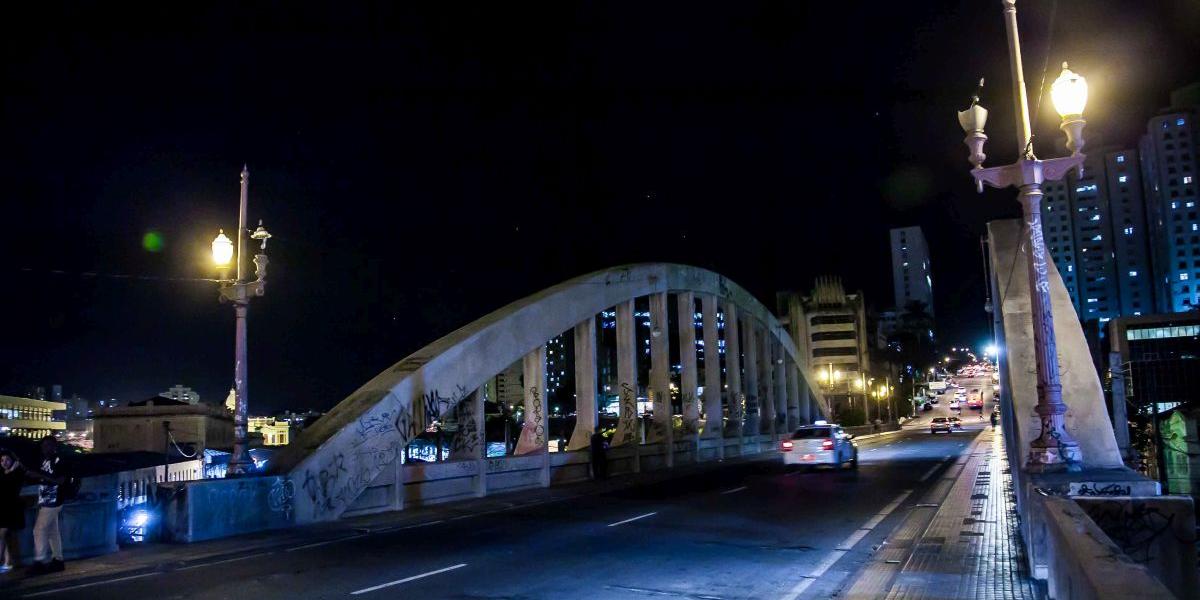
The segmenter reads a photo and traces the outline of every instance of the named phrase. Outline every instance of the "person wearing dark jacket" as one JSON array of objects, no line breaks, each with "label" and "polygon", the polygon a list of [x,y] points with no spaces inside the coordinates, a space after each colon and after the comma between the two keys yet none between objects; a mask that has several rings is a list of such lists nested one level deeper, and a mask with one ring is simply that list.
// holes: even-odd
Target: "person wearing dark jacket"
[{"label": "person wearing dark jacket", "polygon": [[25,527],[25,507],[20,495],[25,478],[25,471],[14,453],[6,449],[0,449],[0,554],[3,558],[0,568],[0,574],[10,571],[19,564],[19,531]]},{"label": "person wearing dark jacket", "polygon": [[57,439],[48,434],[41,441],[42,460],[40,469],[28,471],[31,477],[42,482],[39,487],[38,510],[33,532],[35,552],[35,561],[28,574],[35,575],[64,570],[61,535],[59,527],[59,514],[66,499],[66,490],[62,489],[70,482],[67,466],[59,455]]},{"label": "person wearing dark jacket", "polygon": [[602,434],[598,430],[592,434],[590,441],[590,455],[592,466],[592,471],[593,479],[598,480],[602,480],[607,478],[608,463],[606,454],[607,452],[607,444]]}]

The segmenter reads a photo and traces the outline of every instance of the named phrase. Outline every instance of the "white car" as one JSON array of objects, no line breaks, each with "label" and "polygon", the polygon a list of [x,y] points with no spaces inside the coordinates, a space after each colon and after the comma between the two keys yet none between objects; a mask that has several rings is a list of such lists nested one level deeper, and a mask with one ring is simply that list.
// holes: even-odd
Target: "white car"
[{"label": "white car", "polygon": [[784,466],[815,466],[819,465],[840,466],[848,464],[850,469],[857,469],[858,463],[857,445],[852,441],[853,436],[845,433],[839,425],[818,421],[812,425],[801,426],[792,435],[790,439],[783,440],[780,444],[780,452]]},{"label": "white car", "polygon": [[950,410],[961,410],[960,402],[957,398],[951,401],[948,406]]}]

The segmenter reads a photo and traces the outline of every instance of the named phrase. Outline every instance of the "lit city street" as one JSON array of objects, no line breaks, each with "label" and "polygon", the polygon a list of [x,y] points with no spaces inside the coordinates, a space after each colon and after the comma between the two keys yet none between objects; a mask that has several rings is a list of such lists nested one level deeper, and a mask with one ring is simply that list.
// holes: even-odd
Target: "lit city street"
[{"label": "lit city street", "polygon": [[785,2],[285,2],[134,3],[49,0],[8,5],[0,78],[3,292],[0,296],[0,599],[247,600],[342,598],[704,600],[1200,600],[1200,152],[1200,1],[933,0],[907,3]]},{"label": "lit city street", "polygon": [[[364,598],[586,597],[774,598],[827,597],[848,583],[874,548],[883,542],[925,490],[930,488],[987,423],[976,416],[989,412],[963,409],[964,429],[949,435],[928,433],[930,415],[951,415],[946,401],[900,432],[861,440],[859,470],[784,471],[775,454],[718,467],[705,473],[611,493],[578,492],[581,496],[485,514],[454,511],[392,531],[366,532],[329,540],[316,538],[237,556],[173,565],[80,589],[34,590],[39,598],[131,598],[152,596],[169,582],[172,598],[219,599],[248,593],[261,598],[334,598],[356,593]],[[988,385],[981,380],[963,380],[964,387]],[[818,579],[807,577],[820,568]]]}]

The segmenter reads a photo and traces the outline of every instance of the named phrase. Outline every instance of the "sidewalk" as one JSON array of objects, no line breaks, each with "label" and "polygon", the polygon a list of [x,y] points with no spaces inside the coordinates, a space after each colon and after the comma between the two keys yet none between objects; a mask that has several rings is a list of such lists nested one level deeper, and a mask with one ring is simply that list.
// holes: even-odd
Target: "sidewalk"
[{"label": "sidewalk", "polygon": [[878,598],[896,599],[949,598],[969,598],[1019,600],[1041,600],[1045,594],[1027,571],[1024,548],[1020,540],[1010,472],[1000,430],[986,429],[975,438],[971,446],[917,502],[909,513],[842,596],[855,599]]},{"label": "sidewalk", "polygon": [[637,486],[651,485],[703,473],[711,473],[733,465],[776,458],[774,453],[768,452],[748,456],[681,466],[670,470],[659,470],[618,476],[602,481],[587,481],[544,488],[529,489],[436,505],[415,507],[306,526],[253,533],[234,537],[187,544],[148,543],[122,549],[115,553],[67,562],[66,571],[26,578],[22,570],[0,576],[0,597],[10,593],[36,594],[39,590],[87,588],[97,582],[121,578],[135,578],[148,574],[242,559],[275,550],[324,544],[350,537],[357,537],[440,522],[456,520],[615,491]]}]

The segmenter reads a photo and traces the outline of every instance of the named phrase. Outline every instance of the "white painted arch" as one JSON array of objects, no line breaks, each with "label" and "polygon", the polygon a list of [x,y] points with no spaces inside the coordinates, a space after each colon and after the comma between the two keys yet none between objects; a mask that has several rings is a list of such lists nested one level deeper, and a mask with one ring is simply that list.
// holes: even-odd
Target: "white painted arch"
[{"label": "white painted arch", "polygon": [[[739,285],[714,272],[691,266],[661,263],[619,266],[580,276],[514,302],[440,338],[375,376],[305,431],[273,461],[272,471],[289,475],[294,493],[294,513],[297,523],[337,519],[384,470],[392,467],[402,449],[422,426],[414,423],[414,404],[431,391],[458,400],[524,356],[584,320],[629,299],[665,292],[691,292],[716,296],[723,305],[735,304],[742,320],[755,320],[778,341],[788,363],[797,366],[805,380],[814,380],[797,361],[797,351],[785,328],[764,305]],[[814,409],[823,410],[825,403],[817,390],[808,389],[817,399]]]}]

